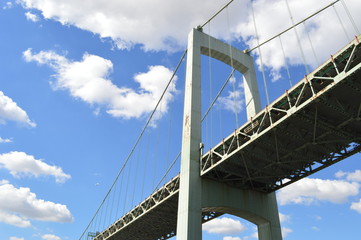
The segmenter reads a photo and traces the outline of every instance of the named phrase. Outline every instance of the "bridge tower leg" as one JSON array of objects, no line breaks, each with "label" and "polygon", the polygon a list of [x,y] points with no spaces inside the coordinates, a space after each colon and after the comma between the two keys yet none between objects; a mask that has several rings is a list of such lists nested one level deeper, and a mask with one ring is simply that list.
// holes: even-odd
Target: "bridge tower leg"
[{"label": "bridge tower leg", "polygon": [[197,36],[197,31],[193,30],[189,35],[188,44],[185,91],[182,143],[180,182],[177,225],[177,240],[200,240],[202,237],[202,220],[201,197],[200,157],[201,129],[201,82],[200,65],[201,63],[200,40]]},{"label": "bridge tower leg", "polygon": [[177,225],[177,240],[202,240],[202,212],[216,211],[217,212],[233,214],[255,223],[258,227],[259,240],[282,240],[276,197],[274,193],[269,194],[257,192],[252,190],[242,190],[231,187],[225,184],[206,179],[202,179],[200,175],[201,118],[201,54],[206,55],[219,60],[233,67],[238,71],[243,74],[244,78],[247,117],[249,119],[261,110],[258,88],[252,57],[204,33],[198,29],[193,29],[188,36],[188,49],[185,94],[184,107],[181,164],[179,197]]},{"label": "bridge tower leg", "polygon": [[206,212],[215,212],[228,213],[245,219],[257,225],[258,231],[258,240],[281,240],[282,238],[276,197],[274,193],[264,193],[251,190],[243,190],[231,187],[222,183],[207,179],[202,179],[202,209]]}]

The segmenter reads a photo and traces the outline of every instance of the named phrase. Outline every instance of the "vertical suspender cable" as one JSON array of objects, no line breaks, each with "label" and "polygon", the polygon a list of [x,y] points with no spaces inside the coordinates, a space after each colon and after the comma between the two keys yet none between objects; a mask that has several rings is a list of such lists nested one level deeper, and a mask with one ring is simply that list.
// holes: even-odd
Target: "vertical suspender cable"
[{"label": "vertical suspender cable", "polygon": [[[152,188],[154,187],[155,181],[157,175],[158,165],[159,164],[158,161],[160,154],[160,143],[159,145],[161,134],[161,128],[159,127],[157,127],[156,135],[155,146],[155,155],[153,169],[154,167],[153,173]],[[161,103],[159,106],[159,114],[161,114],[163,108],[163,104]]]},{"label": "vertical suspender cable", "polygon": [[138,153],[136,158],[136,162],[135,171],[134,180],[132,181],[134,186],[133,185],[133,190],[132,197],[131,206],[134,206],[135,191],[137,187],[137,181],[139,178],[139,167],[140,157],[140,153],[141,149],[144,149],[140,147],[138,147]]},{"label": "vertical suspender cable", "polygon": [[[172,131],[172,127],[173,113],[173,109],[174,105],[170,103],[169,115],[168,130],[167,150],[166,155],[166,162],[165,169],[167,169],[169,164],[169,160],[170,150],[171,143],[172,137],[171,139]],[[175,91],[174,90],[174,84],[171,85],[171,90]],[[167,180],[167,178],[164,179]]]},{"label": "vertical suspender cable", "polygon": [[286,56],[285,53],[282,41],[280,34],[279,37],[278,35],[280,43],[282,51],[282,52],[284,59],[286,69],[288,77],[289,83],[290,83],[290,87],[292,87],[293,86],[291,78],[289,69]]},{"label": "vertical suspender cable", "polygon": [[236,85],[235,87],[236,82],[235,80],[234,73],[233,68],[234,70],[233,57],[233,53],[231,43],[231,35],[229,19],[229,12],[228,7],[226,8],[227,12],[227,21],[230,38],[229,45],[230,58],[232,71],[232,78],[233,96],[233,100],[235,116],[236,125],[236,129],[238,129],[239,124],[238,123],[238,114],[237,105],[237,101],[236,96],[237,98],[236,89]]},{"label": "vertical suspender cable", "polygon": [[351,14],[348,9],[347,5],[344,2],[344,0],[341,0],[341,2],[351,22],[358,36],[359,34],[360,36],[360,32]]},{"label": "vertical suspender cable", "polygon": [[[90,230],[90,232],[95,233],[94,222],[92,222],[89,228]],[[89,233],[88,234],[89,236]]]},{"label": "vertical suspender cable", "polygon": [[312,51],[313,54],[317,65],[318,67],[320,64],[320,63],[317,56],[315,51],[314,48],[314,47],[311,40],[309,33],[307,29],[306,23],[304,21],[303,23],[304,27],[309,41]]},{"label": "vertical suspender cable", "polygon": [[[148,136],[147,140],[146,151],[145,156],[147,157],[144,157],[144,164],[143,168],[144,170],[143,175],[145,179],[146,173],[146,169],[148,169],[147,164],[148,161],[146,161],[149,156],[149,152],[150,138],[150,134],[148,131]],[[141,190],[141,195],[144,200],[144,185],[146,181],[143,178]]]},{"label": "vertical suspender cable", "polygon": [[106,201],[105,214],[103,224],[103,228],[104,230],[107,225],[108,211],[109,202],[109,198],[108,197]]},{"label": "vertical suspender cable", "polygon": [[102,205],[99,218],[97,219],[99,219],[98,224],[98,229],[103,230],[102,227],[101,223],[102,225],[102,219],[103,213],[104,205]]},{"label": "vertical suspender cable", "polygon": [[277,37],[287,32],[293,28],[294,28],[303,22],[309,19],[335,4],[341,0],[337,0],[329,4],[321,9],[317,11],[300,21],[295,24],[272,37],[268,39],[260,44],[256,46],[255,46],[247,51],[247,52],[251,52],[257,48],[271,41]]},{"label": "vertical suspender cable", "polygon": [[[304,64],[306,72],[306,74],[310,73],[308,66],[306,63],[305,55],[302,47],[298,33],[295,27],[294,28],[294,29],[300,50]],[[289,5],[287,0],[285,0],[287,7],[290,17],[292,24],[292,25],[296,25],[294,23],[294,21]]]},{"label": "vertical suspender cable", "polygon": [[120,213],[119,209],[121,196],[123,187],[122,186],[122,185],[124,178],[124,174],[125,176],[124,172],[121,177],[119,185],[120,185],[119,188],[118,200],[117,204],[116,213],[116,217],[119,218],[119,213]]},{"label": "vertical suspender cable", "polygon": [[113,191],[112,201],[111,206],[110,215],[110,219],[112,222],[113,213],[114,211],[113,210],[115,198],[117,191],[117,184],[116,184],[113,189],[112,191]]},{"label": "vertical suspender cable", "polygon": [[94,221],[94,226],[95,230],[93,231],[97,232],[95,231],[99,231],[99,224],[98,223],[99,215],[96,215],[94,219],[92,220],[95,220],[90,223],[93,223]]},{"label": "vertical suspender cable", "polygon": [[[211,103],[212,99],[212,67],[211,60],[212,56],[211,49],[211,37],[210,39],[211,31],[211,22],[209,22],[208,27],[209,27],[208,40],[208,53],[209,55],[208,60],[209,66],[209,103]],[[213,146],[213,116],[212,111],[211,109],[210,116],[210,127],[209,125],[210,132],[210,141],[209,145],[212,146]],[[208,121],[207,119],[206,124]],[[206,132],[208,132],[207,129]]]},{"label": "vertical suspender cable", "polygon": [[79,238],[80,239],[84,236],[90,225],[95,218],[102,207],[104,203],[118,179],[133,153],[144,133],[153,118],[154,114],[157,109],[167,90],[178,70],[185,56],[186,56],[187,50],[185,50],[176,67],[172,74],[171,78],[168,82],[166,87],[156,105],[149,117],[146,123],[132,148],[125,161],[118,173],[110,188],[103,199],[100,205],[96,211],[92,218],[84,230]]},{"label": "vertical suspender cable", "polygon": [[342,21],[334,5],[333,4],[333,8],[337,17],[342,28],[345,34],[346,40],[347,41],[349,41],[351,39],[348,34]]},{"label": "vertical suspender cable", "polygon": [[271,104],[270,103],[269,97],[267,84],[265,74],[263,62],[262,57],[261,47],[259,45],[259,37],[255,17],[253,5],[253,1],[251,1],[251,7],[253,20],[256,36],[258,48],[259,54],[261,65],[262,72],[264,84],[265,91],[266,95],[267,105]]},{"label": "vertical suspender cable", "polygon": [[223,137],[222,124],[222,113],[223,112],[219,111],[219,123],[220,137],[221,139]]},{"label": "vertical suspender cable", "polygon": [[[128,166],[128,172],[127,170],[128,175],[127,177],[126,184],[125,199],[123,200],[124,202],[123,207],[123,211],[122,215],[124,215],[126,212],[127,202],[128,190],[129,186],[130,174],[132,165],[132,161],[131,160],[127,166]],[[133,154],[132,156],[134,156]]]}]

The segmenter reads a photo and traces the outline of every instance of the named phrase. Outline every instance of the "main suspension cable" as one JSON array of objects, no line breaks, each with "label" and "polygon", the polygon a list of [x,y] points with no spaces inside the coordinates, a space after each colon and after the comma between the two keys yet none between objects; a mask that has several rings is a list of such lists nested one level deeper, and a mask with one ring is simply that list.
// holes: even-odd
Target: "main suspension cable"
[{"label": "main suspension cable", "polygon": [[204,119],[205,119],[215,103],[220,95],[223,91],[229,81],[233,75],[235,70],[236,69],[232,69],[231,73],[229,75],[226,80],[223,84],[220,90],[214,99],[204,115],[201,120],[202,123]]},{"label": "main suspension cable", "polygon": [[235,0],[232,0],[230,1],[223,7],[210,18],[203,24],[198,27],[198,28],[202,28],[211,21],[226,8]]},{"label": "main suspension cable", "polygon": [[249,52],[250,52],[273,40],[274,39],[283,34],[294,28],[307,20],[318,14],[333,5],[340,1],[341,0],[336,0],[323,8],[319,10],[307,17],[288,28],[272,37],[258,45],[246,51]]}]

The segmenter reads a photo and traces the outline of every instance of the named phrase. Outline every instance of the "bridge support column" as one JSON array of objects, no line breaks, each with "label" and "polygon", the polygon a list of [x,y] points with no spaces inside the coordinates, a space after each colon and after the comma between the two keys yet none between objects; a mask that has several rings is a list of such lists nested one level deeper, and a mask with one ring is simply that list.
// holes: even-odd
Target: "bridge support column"
[{"label": "bridge support column", "polygon": [[257,225],[258,229],[258,240],[282,240],[278,209],[275,193],[263,193],[251,190],[243,190],[231,187],[223,183],[216,182],[208,179],[202,179],[202,207],[204,212],[217,212],[226,213],[240,217],[249,221]]},{"label": "bridge support column", "polygon": [[259,233],[259,240],[282,240],[277,205],[274,193],[268,194],[247,190],[243,190],[232,188],[223,183],[214,182],[210,180],[202,179],[200,175],[200,155],[201,133],[201,54],[217,59],[231,66],[236,70],[243,74],[244,78],[245,95],[247,104],[247,115],[249,119],[256,114],[260,109],[260,102],[257,83],[255,75],[252,57],[194,28],[189,35],[188,40],[188,48],[185,92],[183,126],[181,167],[177,223],[177,240],[202,240],[202,211],[213,211],[233,214],[239,216],[257,224]]},{"label": "bridge support column", "polygon": [[185,92],[183,124],[182,147],[181,164],[179,197],[177,223],[177,240],[201,240],[202,236],[201,186],[200,165],[201,120],[201,98],[200,55],[200,39],[196,37],[197,31],[195,30],[189,34],[188,45],[187,64]]}]

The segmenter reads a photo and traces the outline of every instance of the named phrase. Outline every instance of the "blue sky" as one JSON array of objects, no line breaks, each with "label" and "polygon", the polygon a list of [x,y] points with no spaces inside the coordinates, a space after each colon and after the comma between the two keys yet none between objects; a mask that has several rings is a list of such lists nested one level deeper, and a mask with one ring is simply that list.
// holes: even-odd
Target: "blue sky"
[{"label": "blue sky", "polygon": [[[6,1],[0,1],[0,226],[0,240],[57,240],[78,239],[101,202],[132,148],[186,47],[187,35],[191,28],[203,23],[227,2],[222,0],[212,1],[188,0],[124,1],[30,0]],[[277,192],[284,239],[358,239],[360,235],[361,209],[361,175],[360,154],[356,155]],[[99,222],[91,226],[95,229],[108,224],[148,196],[155,187],[180,150],[185,65],[183,61],[158,110],[122,173]],[[303,59],[293,29],[281,37],[285,58],[278,38],[262,48],[262,57],[271,102],[290,87],[286,67],[290,70],[292,82],[297,83],[305,74],[305,64],[311,70],[359,34],[361,27],[360,2],[356,0],[343,0],[297,28],[305,58]],[[236,73],[235,80],[228,85],[203,125],[203,140],[208,149],[246,121],[241,76]],[[204,28],[205,32],[222,39],[241,49],[249,48],[256,45],[255,30],[249,1],[238,0]],[[259,37],[262,41],[292,25],[285,1],[258,0],[253,2]],[[204,226],[203,238],[211,240],[235,240],[256,239],[254,225],[233,216],[227,215]],[[202,77],[204,112],[230,72],[230,68],[203,56]],[[332,1],[288,0],[295,23]],[[257,67],[257,74],[263,106],[267,105],[258,53],[254,51]],[[179,172],[179,159],[162,183],[169,180]],[[116,195],[123,198],[118,202]],[[353,18],[348,17],[347,10]]]}]

